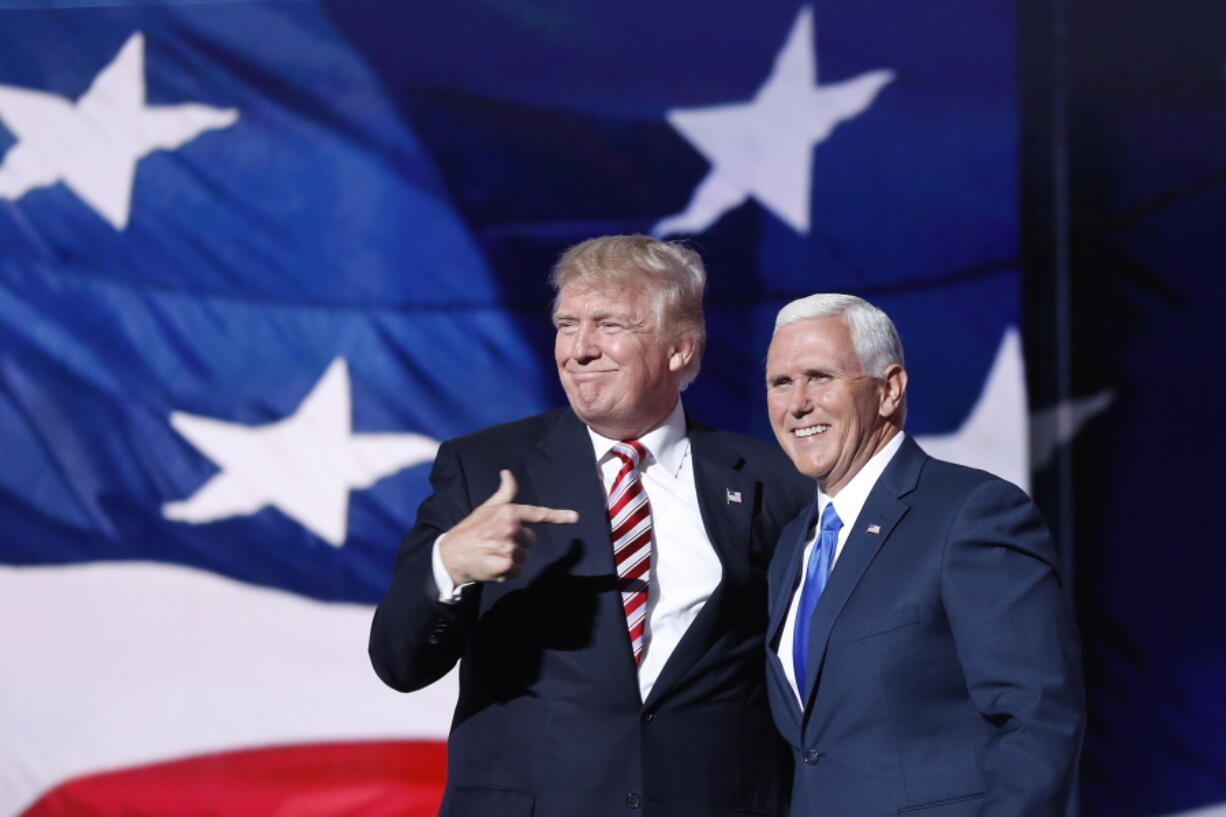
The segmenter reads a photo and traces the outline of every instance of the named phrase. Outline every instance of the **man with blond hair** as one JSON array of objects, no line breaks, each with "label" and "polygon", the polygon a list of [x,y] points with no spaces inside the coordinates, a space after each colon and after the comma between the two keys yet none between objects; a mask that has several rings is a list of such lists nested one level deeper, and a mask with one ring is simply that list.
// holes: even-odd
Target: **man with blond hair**
[{"label": "man with blond hair", "polygon": [[448,778],[441,814],[450,817],[594,817],[643,814],[682,817],[782,814],[786,804],[787,762],[771,726],[763,684],[766,567],[780,530],[811,498],[812,490],[774,446],[701,426],[687,417],[679,393],[696,375],[705,343],[703,261],[685,246],[635,235],[593,239],[567,250],[554,269],[555,364],[570,406],[470,434],[441,445],[431,476],[432,491],[400,549],[390,589],[374,615],[369,652],[378,675],[402,692],[422,688],[460,663],[460,694],[448,746]]}]

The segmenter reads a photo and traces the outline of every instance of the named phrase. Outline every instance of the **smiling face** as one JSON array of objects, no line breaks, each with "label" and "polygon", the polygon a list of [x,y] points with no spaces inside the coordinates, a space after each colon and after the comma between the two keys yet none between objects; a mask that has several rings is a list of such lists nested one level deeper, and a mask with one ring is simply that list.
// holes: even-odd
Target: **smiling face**
[{"label": "smiling face", "polygon": [[556,329],[555,356],[561,382],[573,410],[585,424],[609,438],[634,439],[660,423],[674,407],[679,395],[681,374],[696,349],[692,339],[662,337],[652,292],[642,289],[631,291],[585,286],[576,282],[562,287],[553,317]]},{"label": "smiling face", "polygon": [[850,329],[840,316],[800,320],[778,328],[771,342],[766,367],[768,412],[775,436],[798,470],[815,480],[828,495],[835,495],[899,430],[899,410],[906,385],[906,374],[900,365],[891,365],[879,379],[865,375],[854,350]]}]

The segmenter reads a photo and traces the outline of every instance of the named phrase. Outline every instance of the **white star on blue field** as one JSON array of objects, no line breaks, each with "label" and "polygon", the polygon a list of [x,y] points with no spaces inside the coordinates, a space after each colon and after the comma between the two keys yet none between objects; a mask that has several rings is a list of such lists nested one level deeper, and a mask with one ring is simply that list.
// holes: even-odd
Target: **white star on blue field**
[{"label": "white star on blue field", "polygon": [[818,86],[812,8],[802,8],[766,82],[751,101],[696,108],[680,108],[669,111],[667,119],[711,164],[711,170],[696,188],[684,212],[659,220],[652,230],[656,236],[702,232],[729,210],[742,204],[750,196],[799,233],[807,233],[810,223],[810,203],[814,147],[827,139],[837,125],[866,111],[883,87],[895,77],[893,71],[877,70],[837,83]]},{"label": "white star on blue field", "polygon": [[410,466],[433,461],[438,445],[434,439],[414,433],[354,433],[351,426],[352,403],[348,368],[344,358],[337,358],[291,415],[279,421],[254,427],[176,411],[171,415],[171,426],[222,469],[187,499],[164,504],[162,511],[166,519],[199,524],[254,513],[267,506],[273,506],[331,545],[338,548],[346,542],[349,492],[370,487],[377,481]]},{"label": "white star on blue field", "polygon": [[18,138],[0,165],[0,198],[16,201],[30,191],[61,182],[117,230],[123,230],[128,224],[137,163],[155,150],[174,150],[209,130],[229,127],[239,119],[238,111],[191,103],[155,107],[146,105],[143,34],[138,32],[129,37],[113,61],[102,69],[84,95],[76,103],[52,93],[0,84],[0,120]]}]

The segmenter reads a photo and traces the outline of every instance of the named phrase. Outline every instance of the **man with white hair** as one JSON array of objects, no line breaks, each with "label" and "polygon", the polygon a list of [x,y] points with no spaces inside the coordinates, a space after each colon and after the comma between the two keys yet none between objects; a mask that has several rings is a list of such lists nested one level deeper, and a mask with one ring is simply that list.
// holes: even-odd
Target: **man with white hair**
[{"label": "man with white hair", "polygon": [[699,256],[683,245],[640,236],[614,236],[589,240],[567,251],[554,269],[555,364],[570,407],[469,434],[441,445],[431,476],[432,491],[400,549],[390,589],[374,616],[369,650],[377,674],[392,687],[407,692],[438,680],[458,662],[460,693],[448,746],[448,776],[441,814],[447,817],[569,817],[782,815],[787,800],[787,752],[772,728],[764,688],[765,572],[780,530],[810,500],[811,488],[773,445],[700,426],[685,414],[679,392],[696,374],[706,336],[701,303],[706,276]]},{"label": "man with white hair", "polygon": [[798,469],[816,483],[817,495],[810,508],[783,532],[769,572],[768,691],[776,725],[793,750],[795,772],[791,810],[793,817],[893,817],[915,813],[930,817],[1062,817],[1067,811],[1084,722],[1077,638],[1050,531],[1022,490],[988,473],[932,459],[903,431],[907,377],[899,335],[886,313],[852,295],[818,294],[792,302],[779,312],[766,363],[767,404],[775,436]]}]

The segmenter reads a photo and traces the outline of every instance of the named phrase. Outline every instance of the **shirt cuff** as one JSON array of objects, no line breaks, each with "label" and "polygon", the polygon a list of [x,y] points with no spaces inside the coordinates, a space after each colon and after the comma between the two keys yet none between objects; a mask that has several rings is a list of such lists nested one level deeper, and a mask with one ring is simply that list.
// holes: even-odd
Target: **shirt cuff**
[{"label": "shirt cuff", "polygon": [[456,586],[444,567],[441,558],[441,541],[446,534],[442,534],[434,540],[432,551],[432,570],[435,583],[439,591],[438,601],[448,604],[455,604],[462,600],[464,590],[475,583],[471,581]]}]

